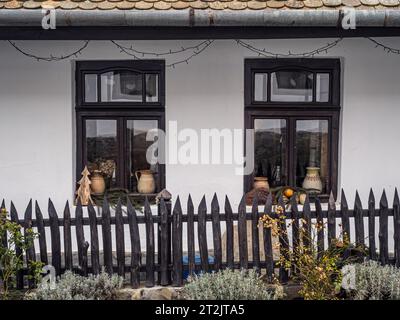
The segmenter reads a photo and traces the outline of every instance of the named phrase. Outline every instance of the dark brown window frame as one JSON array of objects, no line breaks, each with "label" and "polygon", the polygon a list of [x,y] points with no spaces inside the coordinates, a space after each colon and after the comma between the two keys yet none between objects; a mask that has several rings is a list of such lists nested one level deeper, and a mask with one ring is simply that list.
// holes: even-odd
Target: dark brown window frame
[{"label": "dark brown window frame", "polygon": [[[338,172],[339,121],[340,123],[340,60],[338,59],[291,58],[275,59],[263,59],[245,59],[245,80],[244,87],[245,113],[244,117],[246,129],[254,129],[254,119],[273,118],[286,119],[287,123],[287,144],[288,148],[287,155],[288,185],[295,185],[296,154],[295,137],[296,128],[295,123],[298,120],[313,120],[318,119],[322,120],[327,119],[329,124],[328,132],[330,132],[328,166],[329,164],[329,179],[328,186],[336,198],[337,194]],[[270,101],[270,86],[268,81],[268,97],[267,101],[254,101],[254,73],[266,73],[270,74],[275,71],[293,69],[318,73],[330,73],[330,93],[328,102],[316,102],[314,89],[312,102],[276,102]],[[252,184],[254,177],[254,173],[249,175],[244,175],[244,192],[249,192],[252,188]],[[316,77],[314,76],[314,87],[315,88]],[[323,199],[328,195],[321,195]]]},{"label": "dark brown window frame", "polygon": [[[117,170],[116,182],[119,187],[127,189],[129,171],[127,167],[127,155],[126,120],[158,120],[158,128],[165,132],[165,61],[161,60],[134,60],[112,61],[108,60],[106,61],[76,61],[76,127],[76,140],[77,144],[76,157],[76,180],[80,179],[86,157],[85,130],[85,121],[88,119],[97,119],[116,120],[117,124],[118,150],[120,151],[117,161],[117,168],[125,168]],[[85,94],[84,89],[85,82],[84,75],[88,73],[100,75],[105,72],[119,70],[123,69],[143,73],[154,73],[158,74],[159,84],[159,102],[94,102],[88,103],[84,101]],[[165,188],[165,164],[159,164],[159,173],[156,177],[156,190],[159,191]],[[99,89],[97,94],[100,95]]]}]

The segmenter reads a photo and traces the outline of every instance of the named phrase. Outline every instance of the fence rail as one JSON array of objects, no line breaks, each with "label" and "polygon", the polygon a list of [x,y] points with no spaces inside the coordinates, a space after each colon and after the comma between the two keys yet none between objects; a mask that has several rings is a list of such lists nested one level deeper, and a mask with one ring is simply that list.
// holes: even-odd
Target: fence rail
[{"label": "fence rail", "polygon": [[[157,214],[153,213],[147,198],[144,203],[144,215],[138,215],[128,198],[125,213],[120,199],[115,208],[115,215],[111,215],[111,208],[106,199],[103,204],[100,218],[92,205],[87,206],[87,217],[83,216],[83,207],[79,202],[75,209],[75,216],[71,218],[70,207],[67,201],[61,218],[50,199],[48,203],[48,218],[44,218],[38,203],[30,201],[21,220],[12,201],[9,210],[11,220],[22,225],[25,233],[28,228],[35,228],[39,235],[38,240],[39,248],[31,247],[24,253],[26,261],[39,259],[45,264],[52,264],[58,276],[67,269],[86,275],[90,273],[99,274],[103,266],[109,274],[116,273],[121,276],[128,277],[132,286],[137,287],[141,285],[141,273],[145,274],[145,285],[150,288],[156,284],[181,286],[184,282],[183,272],[209,271],[227,268],[264,270],[268,278],[272,278],[278,263],[274,260],[273,237],[269,228],[259,229],[259,220],[262,215],[276,217],[271,195],[263,206],[263,210],[259,210],[258,198],[254,199],[251,211],[247,213],[244,196],[240,202],[237,213],[233,212],[229,199],[225,197],[223,214],[215,194],[210,205],[211,212],[207,213],[207,204],[204,196],[196,210],[190,195],[187,201],[185,215],[179,196],[171,210],[171,203],[162,199],[158,205]],[[311,222],[316,220],[322,226],[317,233],[318,252],[322,252],[331,241],[339,235],[337,226],[338,218],[344,233],[348,235],[350,241],[368,248],[369,259],[379,260],[382,264],[393,263],[400,268],[400,203],[398,193],[396,188],[392,209],[390,207],[384,190],[379,202],[379,208],[375,208],[375,197],[371,189],[367,206],[364,210],[358,193],[356,193],[353,209],[349,208],[344,191],[341,195],[340,208],[337,207],[332,194],[329,199],[327,210],[323,210],[319,199],[315,199],[315,209],[311,209],[308,196],[302,208],[298,205],[294,196],[290,201],[289,211],[280,197],[277,202],[283,209],[286,222],[290,220],[290,227],[284,222],[280,222],[280,228],[290,232],[290,246],[288,234],[281,233],[278,240],[283,249],[296,248],[301,242],[299,229],[304,220],[308,232],[311,232]],[[17,276],[17,288],[21,289],[26,285],[33,287],[31,280],[24,282],[24,277],[28,274],[28,270],[21,270]],[[393,216],[394,248],[389,248],[389,216]],[[74,263],[72,242],[73,236],[72,227],[75,228],[78,261]],[[212,230],[213,262],[209,260],[209,245],[206,234]],[[221,226],[225,223],[226,237],[225,257],[223,260]],[[288,281],[288,271],[280,266],[279,271],[279,279],[283,282]],[[130,251],[126,250],[124,225],[128,227],[130,239]],[[140,224],[145,226],[146,244],[142,245],[139,229]],[[234,226],[237,225],[238,256],[235,256]],[[197,224],[197,240],[200,263],[196,260],[195,224]],[[187,244],[187,264],[183,263],[183,242]],[[84,226],[89,226],[90,232],[89,240],[85,238]],[[103,259],[100,254],[99,226],[101,230]],[[116,248],[116,265],[113,261],[113,242]],[[50,229],[50,241],[46,240],[46,229]],[[3,244],[7,245],[7,239],[4,235],[0,238]],[[158,236],[157,258],[156,259],[155,240]],[[183,230],[186,223],[187,237],[183,238]],[[126,254],[130,254],[130,263],[125,262]],[[389,258],[389,249],[394,252],[394,258]],[[112,226],[115,226],[115,240],[112,236]],[[145,253],[146,261],[142,263],[142,253]],[[374,237],[378,230],[378,245]],[[0,208],[6,208],[4,199]],[[21,249],[16,248],[18,254],[22,254]],[[380,221],[376,227],[377,216]],[[64,250],[60,250],[62,241]],[[288,250],[282,250],[282,255]],[[90,262],[88,253],[90,248]],[[249,235],[248,224],[251,231]]]}]

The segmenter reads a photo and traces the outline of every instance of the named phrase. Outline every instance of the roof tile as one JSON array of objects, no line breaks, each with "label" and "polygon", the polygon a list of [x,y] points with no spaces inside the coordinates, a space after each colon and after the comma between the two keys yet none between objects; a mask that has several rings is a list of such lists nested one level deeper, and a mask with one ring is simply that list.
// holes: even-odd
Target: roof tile
[{"label": "roof tile", "polygon": [[336,7],[341,5],[342,3],[342,1],[340,0],[322,0],[324,5],[328,7]]},{"label": "roof tile", "polygon": [[87,0],[83,2],[80,2],[79,4],[79,8],[85,10],[92,10],[96,8],[97,7],[96,3],[91,2]]},{"label": "roof tile", "polygon": [[4,7],[7,9],[17,9],[22,8],[22,3],[21,1],[11,0],[13,1],[6,2]]},{"label": "roof tile", "polygon": [[175,9],[186,9],[191,5],[188,3],[183,1],[180,1],[172,3],[172,7]]},{"label": "roof tile", "polygon": [[305,0],[304,3],[305,6],[309,8],[318,8],[323,6],[323,4],[321,0]]},{"label": "roof tile", "polygon": [[361,5],[361,4],[360,0],[342,0],[342,4],[345,6],[352,7],[356,7]]},{"label": "roof tile", "polygon": [[242,10],[247,8],[247,2],[243,2],[233,1],[228,3],[228,8],[234,10]]},{"label": "roof tile", "polygon": [[143,2],[144,1],[140,1],[136,3],[135,4],[135,9],[145,10],[153,8],[153,3]]},{"label": "roof tile", "polygon": [[211,9],[218,10],[222,10],[227,8],[227,7],[226,3],[218,1],[213,1],[215,2],[209,2],[209,8]]},{"label": "roof tile", "polygon": [[286,7],[293,9],[300,9],[304,7],[304,5],[303,1],[295,0],[287,0],[285,3]]},{"label": "roof tile", "polygon": [[399,4],[399,0],[380,0],[380,4],[387,7],[391,7],[398,6]]},{"label": "roof tile", "polygon": [[270,0],[268,2],[267,0],[267,5],[269,8],[280,9],[278,8],[283,8],[285,6],[285,2],[284,1],[274,0]]},{"label": "roof tile", "polygon": [[163,1],[159,1],[155,3],[154,4],[154,9],[162,10],[166,10],[171,8],[171,3]]},{"label": "roof tile", "polygon": [[97,4],[97,8],[103,10],[108,10],[115,9],[116,7],[116,3],[114,2],[105,1],[101,2]]},{"label": "roof tile", "polygon": [[379,0],[360,0],[361,3],[366,6],[375,6],[379,4]]},{"label": "roof tile", "polygon": [[197,9],[204,9],[208,8],[208,4],[209,3],[205,2],[198,0],[199,1],[191,2],[191,4],[190,4],[192,8]]},{"label": "roof tile", "polygon": [[253,0],[249,1],[247,3],[248,8],[251,9],[256,10],[265,9],[267,6],[266,2],[259,1]]},{"label": "roof tile", "polygon": [[30,0],[26,1],[24,1],[23,6],[26,9],[36,9],[41,8],[41,3],[36,1]]},{"label": "roof tile", "polygon": [[116,5],[118,9],[125,10],[129,10],[134,8],[135,4],[134,2],[123,1],[116,4]]}]

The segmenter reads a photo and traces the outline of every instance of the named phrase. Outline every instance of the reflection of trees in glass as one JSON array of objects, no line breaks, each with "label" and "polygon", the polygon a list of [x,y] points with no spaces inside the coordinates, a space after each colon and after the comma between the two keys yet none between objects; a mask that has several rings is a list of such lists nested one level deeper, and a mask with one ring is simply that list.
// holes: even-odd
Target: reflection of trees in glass
[{"label": "reflection of trees in glass", "polygon": [[285,149],[285,137],[280,133],[267,130],[257,130],[255,134],[255,171],[256,175],[262,175],[267,177],[271,186],[281,185],[285,183],[286,179],[285,172],[286,172],[285,163],[286,150]]},{"label": "reflection of trees in glass", "polygon": [[87,143],[87,159],[89,163],[97,163],[102,160],[112,159],[115,160],[117,156],[117,142],[115,137],[107,137],[101,136],[103,137],[89,137],[86,139]]}]

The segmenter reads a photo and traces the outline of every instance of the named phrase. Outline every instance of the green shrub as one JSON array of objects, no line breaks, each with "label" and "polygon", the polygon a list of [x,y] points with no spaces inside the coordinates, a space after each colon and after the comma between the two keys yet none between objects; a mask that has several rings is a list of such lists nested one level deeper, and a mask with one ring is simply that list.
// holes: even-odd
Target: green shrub
[{"label": "green shrub", "polygon": [[185,299],[196,300],[276,300],[282,296],[281,290],[268,290],[264,282],[254,270],[246,271],[234,271],[228,269],[214,273],[208,273],[192,277],[183,289],[183,296]]},{"label": "green shrub", "polygon": [[110,277],[108,274],[103,271],[100,275],[95,276],[91,275],[85,277],[75,274],[70,271],[66,271],[57,281],[55,288],[51,288],[50,284],[46,282],[39,284],[37,289],[25,295],[25,300],[111,300],[115,298],[118,289],[122,287],[123,280],[121,277],[114,275]]},{"label": "green shrub", "polygon": [[[2,272],[0,273],[1,285],[1,297],[5,300],[9,298],[9,289],[15,286],[16,282],[17,273],[24,268],[24,258],[23,253],[33,246],[34,239],[39,235],[33,231],[32,228],[27,228],[23,233],[23,229],[21,225],[10,220],[7,210],[3,207],[0,211],[0,268]],[[30,272],[27,278],[33,280],[35,284],[41,277],[40,273],[43,265],[42,263],[29,260],[27,262],[27,266]],[[7,236],[7,243],[3,242],[4,236]],[[18,247],[20,251],[17,250]]]},{"label": "green shrub", "polygon": [[390,265],[383,266],[374,261],[370,261],[353,265],[355,268],[355,277],[354,290],[352,293],[352,298],[356,300],[396,300],[400,299],[400,269]]}]

